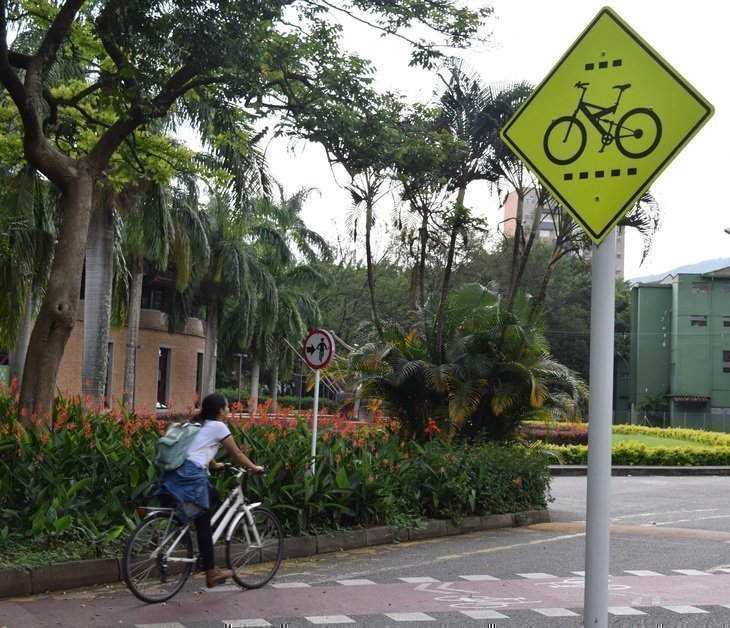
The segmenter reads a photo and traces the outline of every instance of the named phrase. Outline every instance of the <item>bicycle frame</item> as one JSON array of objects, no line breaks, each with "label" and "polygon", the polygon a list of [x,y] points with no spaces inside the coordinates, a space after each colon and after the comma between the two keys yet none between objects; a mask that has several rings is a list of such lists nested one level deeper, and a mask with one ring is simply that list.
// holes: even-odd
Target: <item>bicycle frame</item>
[{"label": "bicycle frame", "polygon": [[[631,85],[617,85],[613,88],[620,90],[614,104],[608,107],[603,106],[590,103],[585,100],[585,96],[589,83],[578,82],[575,86],[582,90],[581,96],[572,117],[576,117],[581,111],[601,135],[604,138],[611,135],[611,132],[616,123],[613,119],[605,119],[605,116],[615,114],[617,110],[622,94]],[[604,123],[608,125],[607,130],[604,126]]]},{"label": "bicycle frame", "polygon": [[[211,518],[213,544],[217,543],[224,531],[226,531],[225,540],[229,542],[238,524],[244,516],[249,524],[244,531],[248,541],[250,542],[249,533],[253,533],[255,546],[261,546],[261,541],[251,513],[256,508],[261,505],[261,502],[248,503],[241,487],[240,478],[244,472],[240,471],[235,474],[237,486],[231,490],[226,498]],[[167,560],[172,563],[186,563],[197,562],[197,555],[191,558],[171,556],[185,534],[189,531],[193,524],[191,522],[179,528],[173,535],[166,536],[159,544],[151,554],[151,558],[157,558],[162,550],[167,554]],[[175,516],[176,508],[150,507],[144,508],[148,512],[147,516],[159,513],[169,513],[170,521]],[[172,543],[167,544],[172,538]]]}]

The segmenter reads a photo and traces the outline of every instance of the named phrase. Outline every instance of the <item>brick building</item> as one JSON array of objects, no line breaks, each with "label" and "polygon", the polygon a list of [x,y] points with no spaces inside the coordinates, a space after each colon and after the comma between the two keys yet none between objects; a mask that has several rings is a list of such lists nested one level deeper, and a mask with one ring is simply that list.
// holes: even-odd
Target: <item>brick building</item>
[{"label": "brick building", "polygon": [[[197,318],[188,319],[183,331],[172,333],[168,332],[165,314],[160,310],[142,309],[140,319],[139,342],[137,349],[137,363],[134,395],[134,407],[139,410],[185,409],[193,406],[199,395],[202,373],[202,358],[205,344],[203,323]],[[57,387],[62,393],[77,394],[82,390],[83,326],[83,304],[81,304],[79,317],[67,344],[57,377]],[[127,347],[127,328],[111,330],[109,342],[109,364],[107,372],[106,397],[114,403],[123,397],[124,371]]]}]

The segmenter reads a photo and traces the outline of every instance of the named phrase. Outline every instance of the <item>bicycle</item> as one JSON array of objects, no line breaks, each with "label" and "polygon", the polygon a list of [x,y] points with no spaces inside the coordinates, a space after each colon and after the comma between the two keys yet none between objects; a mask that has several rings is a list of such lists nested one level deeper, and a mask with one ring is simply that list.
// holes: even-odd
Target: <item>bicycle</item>
[{"label": "bicycle", "polygon": [[[143,507],[138,510],[147,513],[131,534],[125,545],[122,568],[124,582],[138,599],[148,603],[159,603],[170,599],[181,590],[199,559],[194,552],[194,522],[182,522],[175,508],[157,507]],[[243,491],[242,480],[246,470],[226,463],[224,470],[236,478],[236,484],[211,518],[214,545],[225,532],[227,567],[233,571],[233,578],[238,585],[246,589],[260,588],[272,580],[280,565],[283,553],[283,529],[275,514],[259,502],[250,502]]]},{"label": "bicycle", "polygon": [[615,142],[617,148],[624,156],[635,159],[646,156],[655,149],[661,138],[662,128],[660,119],[651,109],[643,107],[631,109],[616,122],[611,116],[616,113],[622,94],[632,85],[626,84],[612,86],[619,91],[615,103],[608,107],[586,102],[585,97],[589,84],[578,81],[574,86],[582,91],[578,103],[573,113],[553,120],[546,130],[543,141],[544,152],[550,160],[559,165],[567,165],[578,159],[585,149],[587,138],[586,127],[577,116],[581,111],[601,136],[601,153],[608,146]]}]

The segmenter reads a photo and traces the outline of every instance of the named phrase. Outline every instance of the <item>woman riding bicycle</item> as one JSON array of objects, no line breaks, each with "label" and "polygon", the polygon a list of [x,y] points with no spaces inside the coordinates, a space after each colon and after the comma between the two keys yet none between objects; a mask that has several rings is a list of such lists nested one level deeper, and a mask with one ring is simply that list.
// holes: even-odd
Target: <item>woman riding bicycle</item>
[{"label": "woman riding bicycle", "polygon": [[219,497],[217,491],[208,481],[208,469],[219,469],[225,466],[214,459],[221,443],[231,457],[246,468],[255,472],[262,472],[264,468],[253,463],[241,450],[235,442],[228,427],[224,421],[228,419],[230,414],[227,399],[220,394],[212,394],[203,399],[200,413],[195,419],[203,425],[190,444],[184,464],[176,470],[166,472],[161,476],[159,494],[172,496],[182,518],[194,519],[198,545],[206,578],[206,587],[214,587],[233,576],[232,571],[219,569],[215,565],[211,525],[211,507]]}]

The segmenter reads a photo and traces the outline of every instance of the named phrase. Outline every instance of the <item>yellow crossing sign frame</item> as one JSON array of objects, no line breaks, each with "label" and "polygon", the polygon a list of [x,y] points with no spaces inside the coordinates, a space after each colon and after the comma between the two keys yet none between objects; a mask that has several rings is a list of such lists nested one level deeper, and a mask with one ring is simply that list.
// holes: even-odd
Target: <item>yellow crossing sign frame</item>
[{"label": "yellow crossing sign frame", "polygon": [[623,20],[610,7],[604,7],[500,131],[501,137],[581,226],[597,245],[636,203],[661,173],[715,112],[713,106]]}]

